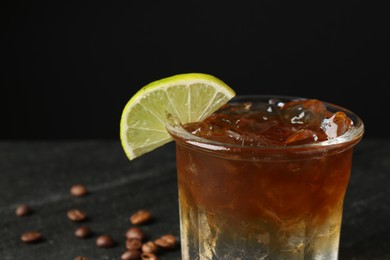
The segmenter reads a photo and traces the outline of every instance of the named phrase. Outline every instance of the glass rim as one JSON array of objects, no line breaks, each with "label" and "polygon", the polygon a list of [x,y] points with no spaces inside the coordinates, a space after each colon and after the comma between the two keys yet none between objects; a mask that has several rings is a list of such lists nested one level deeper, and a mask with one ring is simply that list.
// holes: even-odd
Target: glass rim
[{"label": "glass rim", "polygon": [[[364,133],[364,124],[360,117],[353,112],[341,106],[328,102],[320,100],[327,109],[332,108],[335,112],[340,111],[346,113],[353,122],[355,126],[345,133],[332,139],[330,139],[323,141],[306,144],[290,145],[279,146],[273,145],[253,146],[220,142],[206,139],[192,134],[187,131],[179,124],[171,124],[169,119],[167,120],[166,127],[168,132],[172,135],[174,140],[186,143],[189,145],[198,147],[205,150],[218,151],[227,151],[240,149],[261,150],[271,150],[276,151],[287,150],[291,151],[296,150],[322,148],[331,148],[331,147],[349,144],[346,148],[354,145],[361,139]],[[277,95],[237,95],[227,102],[230,103],[241,100],[253,100],[260,99],[264,100],[279,99],[284,99],[289,101],[302,100],[307,100],[308,98],[293,96]]]}]

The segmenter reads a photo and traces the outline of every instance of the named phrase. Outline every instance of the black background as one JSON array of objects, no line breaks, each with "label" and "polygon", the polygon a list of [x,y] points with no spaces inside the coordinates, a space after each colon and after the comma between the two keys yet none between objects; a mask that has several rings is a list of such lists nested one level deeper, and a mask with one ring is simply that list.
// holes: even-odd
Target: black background
[{"label": "black background", "polygon": [[389,86],[389,10],[373,2],[349,1],[300,3],[295,1],[282,2],[276,1],[142,1],[113,2],[77,1],[36,1],[30,2],[14,1],[1,4],[1,47],[0,139],[118,139],[120,115],[125,104],[136,91],[149,82],[179,73],[194,72],[209,73],[223,80],[240,94],[278,94],[316,98],[343,106],[353,111],[361,117],[366,125],[366,137],[386,137],[388,132],[384,126],[389,110],[387,93]]}]

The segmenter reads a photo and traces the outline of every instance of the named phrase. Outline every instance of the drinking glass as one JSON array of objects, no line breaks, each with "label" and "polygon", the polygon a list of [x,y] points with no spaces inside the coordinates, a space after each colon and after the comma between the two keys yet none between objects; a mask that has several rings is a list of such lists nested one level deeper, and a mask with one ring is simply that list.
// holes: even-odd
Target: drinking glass
[{"label": "drinking glass", "polygon": [[[340,136],[326,141],[308,144],[285,146],[251,146],[230,144],[207,140],[189,133],[178,124],[169,123],[166,128],[175,140],[178,182],[182,259],[289,259],[337,259],[344,198],[350,176],[353,148],[362,139],[364,128],[362,120],[351,111],[333,104],[323,102],[329,112],[343,111],[353,122],[354,127]],[[294,97],[266,96],[238,96],[231,101],[238,102],[265,102],[276,99],[285,102],[298,99]]]}]

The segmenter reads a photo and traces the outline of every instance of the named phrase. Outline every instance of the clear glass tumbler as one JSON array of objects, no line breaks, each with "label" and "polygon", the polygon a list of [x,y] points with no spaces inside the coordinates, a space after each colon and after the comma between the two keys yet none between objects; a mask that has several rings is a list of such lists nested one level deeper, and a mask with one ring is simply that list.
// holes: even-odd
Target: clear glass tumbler
[{"label": "clear glass tumbler", "polygon": [[[309,144],[286,146],[262,146],[258,147],[228,144],[207,140],[190,134],[179,125],[170,124],[166,126],[176,143],[176,152],[179,198],[182,259],[289,259],[337,259],[344,198],[350,176],[353,148],[362,139],[364,128],[361,119],[349,110],[324,102],[328,112],[342,111],[353,121],[354,127],[343,135],[330,140]],[[269,99],[278,99],[286,102],[297,98],[281,97],[252,96],[254,97],[235,97],[234,101],[268,102]]]}]

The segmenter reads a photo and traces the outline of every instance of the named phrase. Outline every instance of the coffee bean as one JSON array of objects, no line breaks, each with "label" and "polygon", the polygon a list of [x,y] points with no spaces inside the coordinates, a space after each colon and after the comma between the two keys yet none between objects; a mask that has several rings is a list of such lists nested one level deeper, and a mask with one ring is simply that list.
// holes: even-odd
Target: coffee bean
[{"label": "coffee bean", "polygon": [[82,221],[86,219],[86,215],[83,211],[76,209],[71,209],[73,210],[69,210],[67,213],[68,218],[72,221],[73,221],[77,222]]},{"label": "coffee bean", "polygon": [[30,207],[26,204],[22,204],[18,206],[15,211],[16,216],[23,217],[21,216],[25,216],[31,213],[31,211]]},{"label": "coffee bean", "polygon": [[105,248],[112,247],[115,245],[115,242],[111,236],[107,235],[100,235],[96,240],[96,245],[99,247]]},{"label": "coffee bean", "polygon": [[158,259],[156,255],[152,253],[142,253],[141,255],[141,259],[144,260],[156,260]]},{"label": "coffee bean", "polygon": [[157,245],[152,241],[149,241],[147,242],[142,245],[142,252],[145,253],[156,253],[158,249]]},{"label": "coffee bean", "polygon": [[20,238],[21,240],[22,241],[28,243],[32,243],[40,241],[42,237],[40,232],[36,231],[30,231],[23,233]]},{"label": "coffee bean", "polygon": [[130,218],[130,222],[135,225],[144,224],[150,221],[152,217],[151,213],[147,210],[142,209],[133,214]]},{"label": "coffee bean", "polygon": [[90,236],[91,236],[92,232],[90,228],[85,226],[82,226],[78,228],[75,231],[75,236],[79,238],[86,238]]},{"label": "coffee bean", "polygon": [[124,252],[121,257],[121,260],[135,260],[140,259],[141,255],[141,252],[137,250],[129,250],[125,252]]},{"label": "coffee bean", "polygon": [[140,239],[134,238],[129,238],[131,239],[126,239],[125,245],[126,249],[131,250],[137,250],[141,249],[142,245],[142,241]]},{"label": "coffee bean", "polygon": [[83,256],[78,256],[73,260],[89,260],[87,257]]},{"label": "coffee bean", "polygon": [[170,234],[166,234],[155,240],[154,243],[158,246],[164,249],[173,249],[176,245],[176,237]]},{"label": "coffee bean", "polygon": [[74,197],[78,197],[85,196],[88,192],[87,187],[81,184],[76,184],[72,186],[70,190],[71,195],[76,196]]},{"label": "coffee bean", "polygon": [[142,241],[145,237],[145,234],[140,228],[136,227],[132,227],[128,229],[126,233],[126,237],[127,239],[136,238]]}]

